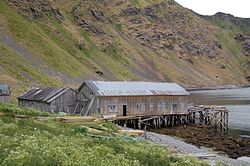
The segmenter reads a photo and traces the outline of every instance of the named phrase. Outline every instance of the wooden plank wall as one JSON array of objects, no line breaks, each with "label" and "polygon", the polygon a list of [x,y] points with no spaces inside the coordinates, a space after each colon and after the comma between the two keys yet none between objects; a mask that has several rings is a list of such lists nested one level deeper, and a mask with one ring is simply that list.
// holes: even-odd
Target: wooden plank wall
[{"label": "wooden plank wall", "polygon": [[18,103],[19,107],[25,107],[38,109],[42,111],[51,112],[51,109],[50,104],[45,103],[41,102],[33,101],[23,100],[19,100]]},{"label": "wooden plank wall", "polygon": [[10,103],[10,96],[9,96],[3,95],[5,96],[0,96],[0,103]]},{"label": "wooden plank wall", "polygon": [[52,113],[62,112],[69,113],[73,113],[74,111],[76,99],[76,93],[74,90],[70,89],[58,97],[50,103],[43,102],[39,101],[19,100],[18,103],[20,107],[28,107],[33,108]]},{"label": "wooden plank wall", "polygon": [[72,114],[74,112],[76,99],[76,92],[74,90],[70,89],[69,90],[65,92],[65,93],[61,95],[51,102],[51,112],[64,112],[68,114]]},{"label": "wooden plank wall", "polygon": [[[100,108],[100,114],[105,115],[110,115],[123,116],[123,105],[126,105],[127,109],[127,114],[128,116],[133,115],[167,115],[173,113],[173,114],[184,113],[188,113],[187,107],[188,101],[188,96],[138,96],[136,97],[98,97],[99,102],[98,103],[96,107],[96,109]],[[109,106],[116,106],[117,108],[117,112],[110,112],[109,110]],[[176,112],[173,112],[173,105],[176,105]],[[137,105],[141,105],[141,110],[140,108],[139,110]]]}]

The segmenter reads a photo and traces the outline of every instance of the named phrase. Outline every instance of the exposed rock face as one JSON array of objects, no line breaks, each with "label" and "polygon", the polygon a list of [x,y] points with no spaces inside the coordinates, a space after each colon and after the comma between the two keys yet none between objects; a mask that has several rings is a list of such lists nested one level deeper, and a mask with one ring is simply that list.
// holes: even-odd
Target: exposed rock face
[{"label": "exposed rock face", "polygon": [[59,21],[65,20],[64,19],[64,17],[59,8],[50,3],[50,1],[46,0],[31,0],[33,1],[27,0],[9,0],[9,3],[14,6],[24,15],[30,18],[36,19],[40,19],[53,18]]},{"label": "exposed rock face", "polygon": [[81,17],[81,15],[77,15],[79,16],[74,16],[74,18],[78,25],[82,27],[85,31],[90,32],[97,35],[104,34],[104,33],[101,28],[97,27],[96,26],[92,24],[88,21]]},{"label": "exposed rock face", "polygon": [[[88,7],[86,3],[84,0],[80,0],[74,5],[71,12],[77,24],[83,28],[86,31],[92,34],[96,35],[100,35],[105,34],[100,25],[92,23],[94,22],[94,21],[88,18],[90,17],[95,18],[95,21],[99,21],[104,22],[105,16],[104,18],[104,14],[100,11],[98,10],[94,10],[95,7],[89,6]],[[82,10],[83,9],[85,10]]]},{"label": "exposed rock face", "polygon": [[155,8],[154,8],[146,7],[148,8],[144,8],[143,13],[144,15],[151,19],[158,19],[159,17],[157,14],[157,10],[156,12]]},{"label": "exposed rock face", "polygon": [[234,39],[241,44],[242,48],[242,53],[247,56],[250,56],[250,34],[245,34],[237,33],[239,34],[235,34],[235,38]]},{"label": "exposed rock face", "polygon": [[104,21],[104,16],[102,12],[100,11],[95,10],[91,10],[92,15],[99,21]]},{"label": "exposed rock face", "polygon": [[250,56],[250,40],[248,43],[244,43],[242,44],[243,52],[246,56]]},{"label": "exposed rock face", "polygon": [[[119,21],[127,25],[129,34],[136,39],[144,46],[150,47],[154,51],[158,50],[158,51],[162,50],[164,52],[173,52],[179,54],[185,54],[195,56],[205,56],[212,59],[218,56],[222,47],[217,39],[208,35],[207,31],[210,30],[194,22],[192,24],[192,19],[189,19],[190,16],[189,13],[177,11],[175,3],[171,1],[167,3],[161,2],[144,8],[140,8],[129,6],[122,11],[120,15],[121,19]],[[189,27],[193,24],[197,26]]]},{"label": "exposed rock face", "polygon": [[234,39],[239,42],[243,42],[247,40],[248,38],[244,35],[240,33],[236,34],[235,33],[235,38]]},{"label": "exposed rock face", "polygon": [[122,14],[124,16],[132,16],[141,14],[141,9],[140,9],[136,7],[129,7],[125,9],[123,9]]}]

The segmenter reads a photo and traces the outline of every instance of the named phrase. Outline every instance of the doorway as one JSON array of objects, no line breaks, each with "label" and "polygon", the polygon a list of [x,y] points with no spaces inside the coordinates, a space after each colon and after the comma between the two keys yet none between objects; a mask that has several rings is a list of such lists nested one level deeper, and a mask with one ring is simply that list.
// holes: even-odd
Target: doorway
[{"label": "doorway", "polygon": [[123,105],[123,116],[127,116],[127,105]]},{"label": "doorway", "polygon": [[174,104],[173,107],[172,113],[177,113],[177,104]]}]

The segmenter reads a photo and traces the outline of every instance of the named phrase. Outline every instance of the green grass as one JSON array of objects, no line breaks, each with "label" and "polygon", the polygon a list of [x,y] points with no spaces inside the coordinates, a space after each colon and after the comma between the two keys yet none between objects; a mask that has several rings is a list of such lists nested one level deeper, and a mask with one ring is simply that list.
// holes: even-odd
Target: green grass
[{"label": "green grass", "polygon": [[[198,161],[190,157],[170,157],[169,152],[166,148],[150,142],[141,140],[131,140],[123,139],[123,137],[113,137],[110,139],[105,139],[105,137],[98,138],[88,137],[85,133],[89,132],[85,129],[80,127],[80,124],[63,124],[52,118],[47,121],[37,121],[32,119],[18,120],[14,119],[12,116],[0,115],[0,165],[59,165],[88,165],[103,166],[107,165],[112,166],[135,166],[139,165],[148,166],[176,165],[185,166],[204,166],[208,164]],[[22,113],[27,114],[27,110],[22,109],[9,105],[0,105],[0,112]],[[114,124],[104,123],[101,126],[114,132],[117,130]],[[43,114],[33,110],[34,114],[30,109],[28,115],[37,116],[42,116]]]},{"label": "green grass", "polygon": [[[41,28],[41,24],[37,23],[36,21],[28,20],[9,7],[4,1],[0,1],[0,14],[3,14],[7,20],[9,29],[13,36],[21,42],[24,43],[27,48],[35,55],[40,57],[51,66],[56,69],[64,72],[70,76],[76,77],[84,73],[86,69],[79,61],[79,59],[77,59],[69,53],[73,53],[72,50],[67,50],[67,45],[63,46],[63,48],[56,42],[56,38],[52,40],[50,36],[54,36],[56,35],[51,35],[45,27]],[[55,30],[60,25],[54,26],[59,23],[50,22],[52,26],[53,24]],[[68,35],[65,42],[70,42]],[[45,20],[42,24],[46,24]]]},{"label": "green grass", "polygon": [[133,4],[131,5],[138,6],[140,5],[140,1],[138,0],[131,0],[129,1]]},{"label": "green grass", "polygon": [[9,105],[1,104],[0,102],[0,112],[6,114],[4,115],[13,116],[17,114],[20,115],[25,115],[31,117],[41,116],[46,117],[51,116],[51,114],[33,109],[29,108],[22,109],[17,107],[13,105]]},{"label": "green grass", "polygon": [[[31,64],[27,63],[25,59],[23,59],[20,55],[16,54],[9,49],[9,48],[5,46],[0,43],[0,55],[1,65],[10,75],[14,76],[19,80],[25,81],[26,83],[28,82],[33,83],[35,82],[40,83],[51,86],[59,85],[59,83],[57,80],[53,79],[46,75],[36,70]],[[26,78],[28,75],[29,79]],[[25,74],[26,76],[26,77],[24,76]],[[28,80],[31,79],[33,80]]]},{"label": "green grass", "polygon": [[240,55],[240,51],[241,47],[240,44],[239,44],[234,40],[230,40],[234,38],[234,33],[229,31],[224,31],[226,32],[223,32],[217,35],[217,37],[222,45],[227,48],[230,52],[231,53],[235,56],[236,56],[236,57]]}]

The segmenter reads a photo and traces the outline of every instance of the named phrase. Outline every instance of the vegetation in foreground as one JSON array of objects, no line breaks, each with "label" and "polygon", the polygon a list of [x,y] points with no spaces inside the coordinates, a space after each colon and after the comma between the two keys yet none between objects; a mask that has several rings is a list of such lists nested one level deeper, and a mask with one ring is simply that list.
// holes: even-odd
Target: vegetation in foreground
[{"label": "vegetation in foreground", "polygon": [[[11,105],[0,105],[0,165],[98,165],[110,165],[108,166],[117,165],[121,166],[130,165],[136,166],[137,165],[175,165],[192,166],[207,165],[207,164],[189,157],[170,157],[169,150],[165,148],[147,141],[130,139],[128,136],[121,135],[117,133],[117,126],[109,123],[99,123],[91,124],[87,127],[82,126],[82,124],[67,124],[59,122],[57,118],[53,117],[49,114],[29,109],[21,109]],[[89,127],[104,131],[99,136],[88,131]],[[17,115],[25,115],[26,118],[16,119]],[[42,116],[47,116],[42,120],[37,120]]]}]

